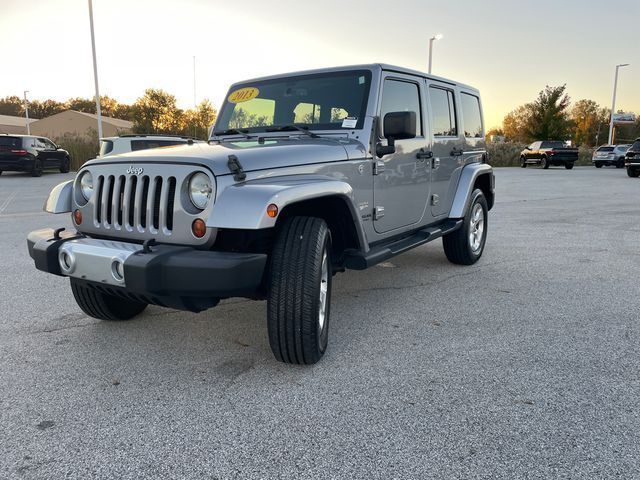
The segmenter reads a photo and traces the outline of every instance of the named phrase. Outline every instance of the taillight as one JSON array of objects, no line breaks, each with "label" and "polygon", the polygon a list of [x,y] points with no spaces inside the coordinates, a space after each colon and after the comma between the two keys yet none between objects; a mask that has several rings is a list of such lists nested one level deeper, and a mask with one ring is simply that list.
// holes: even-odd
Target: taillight
[{"label": "taillight", "polygon": [[554,155],[556,153],[555,150],[554,151],[553,149],[548,152],[548,153],[552,155]]},{"label": "taillight", "polygon": [[12,153],[19,155],[27,155],[28,152],[26,150],[22,149],[18,149],[16,150],[11,150],[11,154]]}]

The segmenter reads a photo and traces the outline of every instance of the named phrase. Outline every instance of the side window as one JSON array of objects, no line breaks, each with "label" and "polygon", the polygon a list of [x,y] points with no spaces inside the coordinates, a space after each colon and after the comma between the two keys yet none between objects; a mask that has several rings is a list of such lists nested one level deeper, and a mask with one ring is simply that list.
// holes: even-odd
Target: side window
[{"label": "side window", "polygon": [[461,103],[464,126],[464,135],[468,138],[481,138],[483,129],[479,100],[476,96],[464,93],[461,93]]},{"label": "side window", "polygon": [[42,138],[36,138],[36,147],[40,149],[46,149],[47,147],[44,139]]},{"label": "side window", "polygon": [[55,150],[56,148],[55,144],[51,141],[48,139],[44,139],[46,147],[49,149]]},{"label": "side window", "polygon": [[434,136],[439,137],[450,137],[458,135],[456,114],[455,107],[455,101],[453,91],[437,87],[431,86],[429,90],[432,111],[433,127]]},{"label": "side window", "polygon": [[412,111],[416,113],[416,132],[417,136],[422,136],[421,114],[419,88],[417,84],[409,82],[397,80],[386,79],[384,83],[380,116],[381,120],[384,121],[384,116],[388,113],[393,112]]}]

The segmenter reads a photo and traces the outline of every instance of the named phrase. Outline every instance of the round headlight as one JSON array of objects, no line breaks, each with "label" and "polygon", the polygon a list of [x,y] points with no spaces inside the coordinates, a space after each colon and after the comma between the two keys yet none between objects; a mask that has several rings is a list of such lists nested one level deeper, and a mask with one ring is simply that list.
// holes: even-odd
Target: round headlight
[{"label": "round headlight", "polygon": [[92,174],[88,171],[85,171],[82,175],[79,183],[81,192],[86,201],[90,200],[94,190]]},{"label": "round headlight", "polygon": [[189,182],[189,196],[191,201],[195,207],[201,210],[205,209],[212,195],[213,191],[212,181],[210,180],[209,176],[201,172],[199,172],[192,176]]}]

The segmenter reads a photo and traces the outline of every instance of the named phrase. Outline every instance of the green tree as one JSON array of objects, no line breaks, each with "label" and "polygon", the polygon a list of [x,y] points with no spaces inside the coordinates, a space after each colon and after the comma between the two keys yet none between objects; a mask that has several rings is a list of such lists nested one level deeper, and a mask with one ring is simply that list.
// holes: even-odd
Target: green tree
[{"label": "green tree", "polygon": [[136,100],[133,106],[133,130],[137,133],[162,133],[171,134],[181,130],[180,125],[182,119],[183,111],[177,108],[176,97],[160,89],[146,89],[144,95]]},{"label": "green tree", "polygon": [[575,144],[579,145],[583,144],[587,146],[596,146],[596,137],[597,143],[601,144],[606,141],[608,133],[609,113],[609,109],[602,107],[593,100],[582,99],[576,102],[572,107],[570,113],[573,129],[573,133],[572,137]]},{"label": "green tree", "polygon": [[196,109],[190,109],[185,112],[183,118],[184,121],[183,134],[193,136],[202,139],[208,139],[208,133],[209,129],[214,123],[218,113],[207,98],[200,103]]},{"label": "green tree", "polygon": [[23,101],[17,96],[8,96],[0,99],[0,115],[19,116],[24,116],[24,108]]},{"label": "green tree", "polygon": [[531,104],[526,104],[518,107],[506,115],[503,121],[503,127],[502,129],[507,140],[517,142],[529,143],[530,139],[528,131],[528,126],[532,108]]},{"label": "green tree", "polygon": [[54,101],[56,100],[46,99],[48,100],[41,101],[35,100],[28,103],[29,115],[31,118],[42,119],[61,112],[67,109],[65,103]]},{"label": "green tree", "polygon": [[554,87],[547,86],[539,94],[537,98],[533,103],[529,104],[529,115],[527,119],[526,133],[530,140],[565,140],[569,138],[571,133],[571,122],[569,118],[568,110],[570,102],[570,98],[566,92],[566,85]]}]

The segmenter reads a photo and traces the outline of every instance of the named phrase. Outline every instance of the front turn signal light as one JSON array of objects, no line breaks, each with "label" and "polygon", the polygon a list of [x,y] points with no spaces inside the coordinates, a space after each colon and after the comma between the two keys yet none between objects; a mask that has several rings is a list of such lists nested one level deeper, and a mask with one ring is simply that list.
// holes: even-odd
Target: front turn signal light
[{"label": "front turn signal light", "polygon": [[78,209],[76,209],[73,213],[73,218],[76,225],[81,225],[82,221],[82,214],[80,210]]},{"label": "front turn signal light", "polygon": [[272,218],[275,218],[278,214],[278,209],[277,205],[273,204],[269,204],[267,208],[267,215]]},{"label": "front turn signal light", "polygon": [[201,219],[198,218],[193,221],[192,226],[192,231],[193,235],[197,238],[201,238],[205,236],[206,232],[206,226],[205,222]]}]

